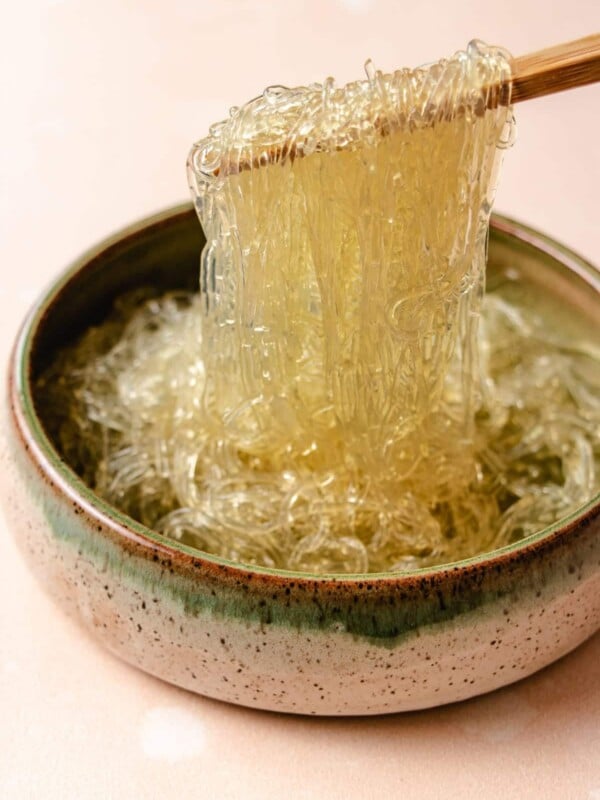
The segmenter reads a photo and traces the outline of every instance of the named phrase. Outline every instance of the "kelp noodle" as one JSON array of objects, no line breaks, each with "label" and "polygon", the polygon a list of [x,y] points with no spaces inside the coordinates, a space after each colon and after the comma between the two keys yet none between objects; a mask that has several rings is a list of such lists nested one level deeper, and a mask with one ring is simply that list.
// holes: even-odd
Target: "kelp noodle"
[{"label": "kelp noodle", "polygon": [[208,240],[201,259],[201,294],[151,299],[123,323],[138,298],[126,299],[103,329],[90,331],[42,380],[70,411],[56,421],[63,448],[88,471],[86,479],[107,499],[151,527],[198,548],[241,562],[316,572],[360,572],[408,569],[452,560],[502,545],[544,526],[592,495],[596,484],[600,411],[594,385],[593,353],[544,340],[541,319],[496,297],[487,299],[481,326],[487,231],[501,149],[511,143],[514,126],[506,96],[509,66],[504,52],[472,42],[467,51],[432,66],[384,75],[367,66],[367,80],[336,88],[333,82],[296,89],[273,87],[217,125],[191,151],[188,167],[196,207]]}]

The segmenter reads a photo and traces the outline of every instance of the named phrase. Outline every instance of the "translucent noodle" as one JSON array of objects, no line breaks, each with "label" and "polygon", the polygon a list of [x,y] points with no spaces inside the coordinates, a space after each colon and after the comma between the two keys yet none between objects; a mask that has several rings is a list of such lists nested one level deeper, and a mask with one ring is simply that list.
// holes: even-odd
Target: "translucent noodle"
[{"label": "translucent noodle", "polygon": [[589,498],[598,487],[600,413],[596,352],[544,339],[543,319],[496,296],[487,298],[482,318],[487,231],[501,149],[513,140],[512,113],[503,95],[509,76],[506,54],[473,42],[467,52],[426,68],[385,75],[368,68],[368,80],[337,89],[332,82],[301,89],[272,88],[214,128],[190,153],[189,177],[208,242],[201,259],[200,294],[125,301],[101,331],[93,330],[43,377],[41,387],[68,411],[55,428],[72,461],[87,465],[86,478],[102,496],[145,524],[197,548],[241,562],[303,571],[350,573],[408,569],[455,560],[508,543],[546,525]]}]

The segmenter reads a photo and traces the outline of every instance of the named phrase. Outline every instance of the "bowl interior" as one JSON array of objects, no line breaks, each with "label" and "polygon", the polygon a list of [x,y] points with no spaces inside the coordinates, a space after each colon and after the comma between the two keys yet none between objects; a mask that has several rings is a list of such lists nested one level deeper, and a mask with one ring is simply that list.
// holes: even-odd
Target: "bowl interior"
[{"label": "bowl interior", "polygon": [[[33,321],[34,329],[28,356],[30,363],[30,378],[33,382],[52,360],[57,351],[75,340],[89,327],[105,319],[118,296],[140,287],[153,287],[158,295],[170,290],[183,289],[193,291],[198,287],[199,257],[205,239],[193,209],[187,205],[126,229],[82,256],[51,288],[43,300],[39,319]],[[43,402],[35,398],[36,411],[44,423]]]},{"label": "bowl interior", "polygon": [[[72,342],[90,326],[102,322],[119,296],[136,288],[151,287],[157,294],[178,289],[194,290],[198,287],[199,255],[205,240],[192,207],[185,204],[129,228],[85,254],[53,285],[35,309],[26,326],[20,361],[21,369],[20,381],[26,394],[33,399],[33,410],[48,440],[40,443],[55,459],[57,455],[75,472],[77,464],[69,464],[53,434],[43,396],[35,392],[35,381],[61,348]],[[542,235],[506,218],[493,216],[490,234],[488,268],[488,285],[492,288],[500,282],[512,281],[512,291],[527,296],[529,303],[543,303],[556,326],[569,335],[588,334],[600,318],[600,273],[570,251]],[[545,530],[509,547],[513,549],[526,545],[527,541],[544,535]],[[599,495],[582,508],[582,512],[600,501]],[[168,543],[178,549],[177,542]],[[546,530],[556,530],[557,524]]]}]

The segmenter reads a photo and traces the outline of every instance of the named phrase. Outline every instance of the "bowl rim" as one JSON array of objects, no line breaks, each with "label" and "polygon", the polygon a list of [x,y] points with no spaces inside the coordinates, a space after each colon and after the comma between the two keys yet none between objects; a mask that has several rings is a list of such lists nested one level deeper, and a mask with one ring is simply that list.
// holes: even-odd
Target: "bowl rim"
[{"label": "bowl rim", "polygon": [[[151,228],[169,227],[176,218],[189,215],[193,210],[192,203],[181,203],[136,221],[97,243],[78,257],[46,287],[25,317],[14,343],[8,366],[9,411],[14,426],[36,466],[69,501],[82,509],[100,530],[108,530],[125,544],[140,548],[151,557],[157,554],[183,566],[198,568],[227,570],[231,575],[245,578],[254,575],[309,584],[324,583],[390,582],[405,586],[424,579],[457,573],[483,567],[496,569],[502,564],[517,560],[546,544],[566,536],[600,506],[600,492],[583,505],[551,525],[514,543],[464,559],[402,572],[346,573],[310,573],[259,566],[237,562],[199,550],[171,539],[138,522],[107,502],[88,487],[61,457],[46,433],[34,406],[31,382],[31,361],[32,347],[38,327],[64,287],[89,264],[125,242],[142,236]],[[569,248],[535,229],[504,215],[493,213],[489,227],[539,251],[545,256],[560,262],[600,294],[600,270]]]}]

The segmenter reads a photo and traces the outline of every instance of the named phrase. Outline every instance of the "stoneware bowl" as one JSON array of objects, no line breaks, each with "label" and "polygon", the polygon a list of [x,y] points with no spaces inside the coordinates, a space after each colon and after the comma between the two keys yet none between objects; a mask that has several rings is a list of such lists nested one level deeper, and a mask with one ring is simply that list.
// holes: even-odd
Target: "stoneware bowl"
[{"label": "stoneware bowl", "polygon": [[[9,466],[11,489],[3,500],[20,550],[48,593],[104,645],[130,664],[186,689],[233,703],[287,712],[330,715],[375,714],[423,708],[469,698],[525,677],[574,649],[600,626],[600,496],[560,523],[514,545],[477,558],[402,575],[317,576],[241,566],[193,550],[154,533],[106,504],[79,480],[49,438],[31,386],[56,349],[104,317],[116,296],[133,287],[152,284],[163,289],[196,286],[202,235],[191,206],[185,205],[139,223],[93,249],[66,271],[29,314],[16,343],[9,371]],[[591,319],[600,319],[600,275],[573,253],[515,222],[495,217],[490,238],[490,273],[515,266],[523,277]]]}]

